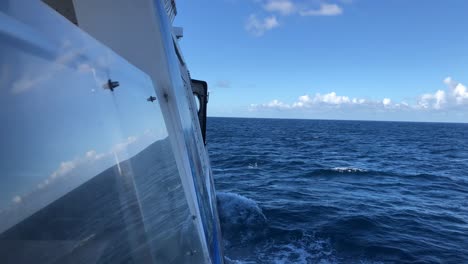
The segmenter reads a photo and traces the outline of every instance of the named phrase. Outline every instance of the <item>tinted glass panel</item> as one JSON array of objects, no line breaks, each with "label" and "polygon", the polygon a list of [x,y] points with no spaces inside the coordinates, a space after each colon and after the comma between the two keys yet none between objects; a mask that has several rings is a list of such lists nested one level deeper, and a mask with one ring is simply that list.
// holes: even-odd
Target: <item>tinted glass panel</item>
[{"label": "tinted glass panel", "polygon": [[[147,100],[156,95],[151,80],[144,74],[79,30],[73,25],[40,2],[30,1],[3,1],[0,7],[0,131],[0,251],[0,263],[204,263],[199,237],[185,197],[176,163],[158,101]],[[109,80],[120,84],[109,90]]]}]

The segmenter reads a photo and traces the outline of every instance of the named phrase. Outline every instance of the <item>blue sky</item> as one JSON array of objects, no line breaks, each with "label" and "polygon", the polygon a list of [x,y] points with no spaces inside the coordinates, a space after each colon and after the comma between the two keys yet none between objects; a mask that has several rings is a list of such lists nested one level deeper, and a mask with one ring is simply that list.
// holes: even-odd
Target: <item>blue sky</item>
[{"label": "blue sky", "polygon": [[174,24],[184,27],[184,37],[180,42],[193,77],[208,81],[210,88],[209,116],[354,119],[424,121],[445,121],[468,122],[468,54],[468,37],[466,33],[468,0],[380,0],[223,0],[213,1],[203,0],[199,1],[177,1],[178,15]]}]

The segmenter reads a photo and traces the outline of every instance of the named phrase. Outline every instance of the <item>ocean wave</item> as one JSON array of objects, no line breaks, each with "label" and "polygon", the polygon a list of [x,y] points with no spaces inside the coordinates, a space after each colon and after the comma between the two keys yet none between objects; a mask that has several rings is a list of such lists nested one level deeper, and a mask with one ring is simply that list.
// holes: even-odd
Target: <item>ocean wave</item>
[{"label": "ocean wave", "polygon": [[263,224],[266,222],[266,218],[258,204],[253,200],[238,194],[233,193],[221,192],[217,193],[218,204],[220,211],[220,217],[222,222],[230,224],[252,225]]},{"label": "ocean wave", "polygon": [[240,260],[232,259],[226,256],[224,256],[225,263],[228,264],[257,264],[257,262],[253,261],[244,260]]},{"label": "ocean wave", "polygon": [[270,264],[278,264],[295,263],[299,264],[318,263],[338,263],[329,240],[319,239],[312,235],[302,230],[282,230],[273,228],[269,231],[276,234],[260,242],[247,246],[253,250],[250,253],[243,256],[238,254],[234,254],[225,258],[227,264],[249,264],[253,263]]},{"label": "ocean wave", "polygon": [[221,192],[217,192],[218,207],[225,250],[225,262],[229,264],[235,264],[270,263],[278,264],[289,263],[337,263],[333,254],[334,251],[328,240],[319,239],[303,230],[298,229],[292,230],[269,226],[267,219],[257,202],[244,196],[235,193]]},{"label": "ocean wave", "polygon": [[379,222],[371,217],[362,215],[357,215],[353,216],[343,217],[335,221],[331,221],[330,229],[334,229],[334,231],[347,230],[349,229],[353,231],[353,232],[357,232],[365,230],[367,232],[371,230],[375,229],[379,227]]},{"label": "ocean wave", "polygon": [[258,251],[257,253],[263,264],[264,263],[284,264],[289,263],[305,264],[310,263],[338,263],[334,255],[334,251],[331,246],[329,241],[315,238],[315,236],[303,232],[303,236],[298,239],[292,239],[287,243],[274,241]]},{"label": "ocean wave", "polygon": [[[224,250],[227,264],[278,263],[349,263],[468,263],[467,211],[468,169],[468,141],[466,135],[467,126],[454,125],[327,121],[212,119],[210,150],[216,154],[211,160],[218,190],[228,192],[241,192],[252,200],[252,214],[256,213],[255,204],[267,218],[264,223],[250,224],[249,217],[235,224],[230,223],[233,219],[223,219],[223,237],[229,245]],[[444,150],[439,154],[430,154],[431,150]],[[447,150],[456,142],[457,150]],[[250,127],[240,131],[238,127]],[[236,208],[230,214],[234,214],[236,219]],[[320,238],[330,243],[321,243]],[[321,138],[312,139],[315,134]]]},{"label": "ocean wave", "polygon": [[217,192],[217,199],[219,215],[225,246],[230,246],[254,240],[260,236],[264,235],[264,230],[267,225],[267,219],[263,213],[262,210],[254,200],[248,198],[238,194],[223,192]]},{"label": "ocean wave", "polygon": [[248,167],[249,169],[253,169],[258,167],[258,163],[256,162],[254,163],[249,163]]},{"label": "ocean wave", "polygon": [[334,167],[332,168],[325,168],[315,169],[307,172],[306,174],[309,176],[325,176],[329,175],[333,176],[344,175],[378,175],[387,176],[391,175],[387,172],[381,171],[375,171],[354,167]]},{"label": "ocean wave", "polygon": [[363,172],[367,172],[369,171],[364,169],[352,167],[335,167],[330,170],[342,173],[356,173]]}]

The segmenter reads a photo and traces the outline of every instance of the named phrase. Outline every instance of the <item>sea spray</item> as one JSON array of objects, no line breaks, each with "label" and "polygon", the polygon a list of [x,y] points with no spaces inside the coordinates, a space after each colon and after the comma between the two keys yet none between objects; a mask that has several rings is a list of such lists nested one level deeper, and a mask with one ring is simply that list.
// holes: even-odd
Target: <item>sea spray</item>
[{"label": "sea spray", "polygon": [[225,244],[229,245],[241,243],[252,240],[264,234],[267,226],[267,220],[261,209],[255,201],[239,194],[222,192],[218,192],[217,196],[219,215],[221,223],[221,227]]}]

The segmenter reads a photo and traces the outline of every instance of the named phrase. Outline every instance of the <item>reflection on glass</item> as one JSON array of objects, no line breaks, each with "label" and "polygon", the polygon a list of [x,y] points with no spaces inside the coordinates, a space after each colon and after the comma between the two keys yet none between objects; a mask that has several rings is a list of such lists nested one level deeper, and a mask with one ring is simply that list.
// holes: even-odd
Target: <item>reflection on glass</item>
[{"label": "reflection on glass", "polygon": [[200,101],[197,95],[194,94],[194,96],[193,94],[196,106],[197,111],[201,110],[200,109]]},{"label": "reflection on glass", "polygon": [[[156,96],[151,81],[147,76],[95,41],[37,1],[6,1],[11,8],[0,10],[0,24],[13,27],[0,32],[0,143],[0,263],[205,263],[198,233],[184,194],[178,170],[158,101],[147,101],[148,96]],[[118,81],[120,85],[113,91],[105,88],[109,79]]]}]

